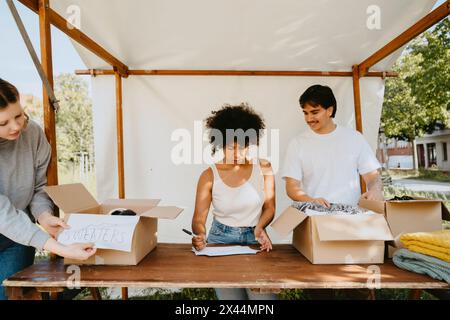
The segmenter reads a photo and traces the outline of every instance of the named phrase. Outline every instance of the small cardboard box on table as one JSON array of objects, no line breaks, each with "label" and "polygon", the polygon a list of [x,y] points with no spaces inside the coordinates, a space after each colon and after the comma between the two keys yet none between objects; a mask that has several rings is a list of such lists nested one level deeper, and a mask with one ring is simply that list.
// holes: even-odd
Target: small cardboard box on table
[{"label": "small cardboard box on table", "polygon": [[272,228],[282,236],[287,236],[293,231],[292,245],[313,264],[380,264],[384,262],[384,255],[385,241],[394,240],[384,215],[373,212],[359,215],[309,215],[291,206],[284,210],[280,216],[271,224]]},{"label": "small cardboard box on table", "polygon": [[[396,239],[404,233],[425,232],[430,232],[440,230],[443,228],[442,220],[446,220],[450,221],[450,215],[447,209],[441,200],[434,200],[417,197],[413,197],[413,200],[393,200],[381,201],[361,199],[359,202],[359,207],[366,209],[382,214],[385,216],[391,230],[394,239]],[[388,253],[390,259],[396,249],[391,241],[388,245]]]},{"label": "small cardboard box on table", "polygon": [[[83,215],[88,214],[92,221],[92,216],[101,217],[102,224],[109,219],[104,217],[114,209],[123,208],[130,209],[137,213],[138,221],[129,235],[131,239],[131,246],[130,251],[125,251],[110,249],[97,249],[96,254],[85,261],[81,261],[69,259],[64,259],[64,264],[93,265],[136,265],[150,252],[157,246],[157,229],[158,219],[176,219],[183,209],[173,206],[158,206],[160,199],[115,199],[107,200],[102,203],[98,203],[95,199],[83,185],[78,183],[46,187],[46,191],[49,196],[61,210],[65,213],[64,220],[68,221],[70,215]],[[78,237],[82,236],[83,242],[94,242],[100,236],[106,238],[105,231],[102,236],[96,230],[94,225],[90,228],[76,231]],[[117,220],[117,216],[107,216]]]}]

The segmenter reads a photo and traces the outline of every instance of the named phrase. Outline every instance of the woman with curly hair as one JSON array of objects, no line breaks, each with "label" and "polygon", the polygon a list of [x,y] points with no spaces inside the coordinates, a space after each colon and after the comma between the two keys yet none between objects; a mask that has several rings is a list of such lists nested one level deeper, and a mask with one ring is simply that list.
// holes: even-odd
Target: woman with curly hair
[{"label": "woman with curly hair", "polygon": [[[206,126],[209,131],[210,144],[214,155],[218,150],[223,152],[223,158],[204,171],[198,181],[194,214],[192,222],[192,229],[195,235],[192,239],[192,244],[198,250],[202,250],[209,243],[252,245],[259,244],[261,250],[269,252],[272,248],[272,243],[265,230],[266,226],[272,221],[275,211],[275,186],[274,177],[270,162],[259,159],[249,159],[249,147],[253,145],[258,146],[262,132],[265,127],[263,119],[247,103],[235,106],[226,105],[217,111],[213,111],[211,116],[206,119]],[[216,293],[219,299],[273,298],[273,295],[252,294],[249,289],[216,289]],[[205,224],[211,204],[214,218],[211,228],[207,237]]]}]

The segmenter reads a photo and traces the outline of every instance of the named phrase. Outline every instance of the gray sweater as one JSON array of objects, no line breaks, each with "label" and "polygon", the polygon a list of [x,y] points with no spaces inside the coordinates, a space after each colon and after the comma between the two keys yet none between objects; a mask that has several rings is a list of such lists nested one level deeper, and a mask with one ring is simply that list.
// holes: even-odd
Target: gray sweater
[{"label": "gray sweater", "polygon": [[11,141],[0,139],[0,234],[18,243],[42,249],[44,245],[50,236],[36,225],[32,220],[37,219],[43,212],[53,212],[53,204],[44,191],[47,181],[46,173],[51,155],[51,149],[42,129],[34,121],[30,121],[17,140]]}]

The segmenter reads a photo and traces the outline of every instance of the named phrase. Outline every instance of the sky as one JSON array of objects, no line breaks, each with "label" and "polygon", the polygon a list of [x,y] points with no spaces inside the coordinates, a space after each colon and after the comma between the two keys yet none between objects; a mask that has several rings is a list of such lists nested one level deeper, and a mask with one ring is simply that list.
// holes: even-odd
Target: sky
[{"label": "sky", "polygon": [[[26,94],[32,94],[38,97],[42,97],[42,86],[41,81],[30,56],[19,32],[17,26],[5,1],[0,1],[0,37],[1,41],[0,58],[0,77],[10,82],[16,86],[21,93]],[[73,73],[77,69],[87,69],[67,36],[54,27],[52,27],[51,34],[52,34],[53,62],[54,76],[63,73]],[[38,56],[40,56],[39,31],[39,24],[38,15],[22,5],[18,1],[14,1],[16,7],[20,15]],[[87,81],[89,77],[85,77]]]},{"label": "sky", "polygon": [[[0,1],[0,42],[2,45],[0,49],[0,77],[14,84],[22,94],[32,94],[38,97],[42,97],[42,88],[41,81],[15,23],[5,1]],[[55,76],[61,73],[73,73],[77,69],[86,69],[86,67],[80,58],[73,46],[68,37],[57,29],[52,26],[53,67]],[[40,54],[38,16],[33,12],[21,4],[17,1],[15,1],[16,6],[28,32],[34,47],[38,55]],[[439,0],[434,7],[436,7],[446,1],[444,0]],[[87,76],[84,77],[89,80]]]}]

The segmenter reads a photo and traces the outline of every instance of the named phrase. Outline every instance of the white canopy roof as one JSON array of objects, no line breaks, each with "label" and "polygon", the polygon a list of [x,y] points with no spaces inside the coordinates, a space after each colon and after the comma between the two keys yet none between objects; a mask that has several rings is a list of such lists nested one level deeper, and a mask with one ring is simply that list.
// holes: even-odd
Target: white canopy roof
[{"label": "white canopy roof", "polygon": [[[51,7],[64,17],[72,18],[73,6],[78,6],[81,14],[80,29],[131,68],[148,69],[208,69],[301,70],[349,70],[353,64],[358,64],[413,24],[430,11],[436,0],[341,0],[337,1],[323,0],[187,0],[59,0],[51,2]],[[88,68],[108,67],[105,63],[80,50],[81,55]],[[372,69],[387,70],[395,60],[394,56],[380,63]],[[378,11],[380,19],[379,29],[366,25]]]}]

